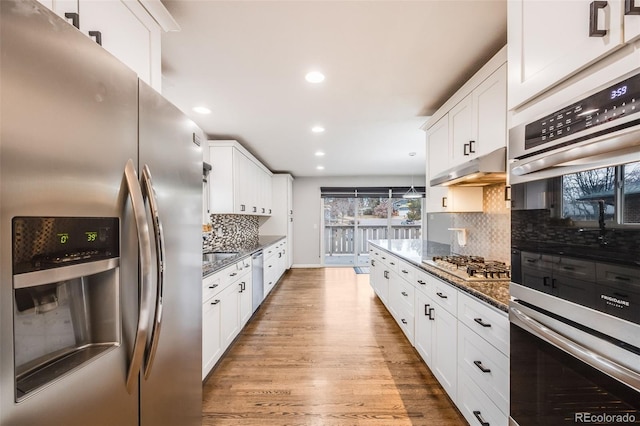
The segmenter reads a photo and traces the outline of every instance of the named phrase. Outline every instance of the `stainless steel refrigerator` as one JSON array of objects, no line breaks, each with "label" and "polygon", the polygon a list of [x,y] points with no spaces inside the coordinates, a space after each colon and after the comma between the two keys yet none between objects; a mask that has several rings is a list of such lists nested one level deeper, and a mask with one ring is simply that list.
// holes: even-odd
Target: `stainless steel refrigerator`
[{"label": "stainless steel refrigerator", "polygon": [[25,425],[201,425],[201,181],[202,155],[197,140],[203,136],[196,125],[105,50],[37,2],[28,0],[1,0],[0,13],[0,424],[4,426]]}]

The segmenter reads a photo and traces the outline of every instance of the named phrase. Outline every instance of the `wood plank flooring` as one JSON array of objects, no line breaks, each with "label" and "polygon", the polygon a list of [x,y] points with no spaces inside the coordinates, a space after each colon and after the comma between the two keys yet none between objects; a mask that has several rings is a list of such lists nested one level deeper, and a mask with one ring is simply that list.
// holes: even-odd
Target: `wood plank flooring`
[{"label": "wood plank flooring", "polygon": [[355,274],[352,268],[327,268],[323,269],[291,269],[260,308],[205,383],[203,401],[202,425],[323,425],[414,425],[451,426],[467,424],[374,293],[369,284],[369,275]]}]

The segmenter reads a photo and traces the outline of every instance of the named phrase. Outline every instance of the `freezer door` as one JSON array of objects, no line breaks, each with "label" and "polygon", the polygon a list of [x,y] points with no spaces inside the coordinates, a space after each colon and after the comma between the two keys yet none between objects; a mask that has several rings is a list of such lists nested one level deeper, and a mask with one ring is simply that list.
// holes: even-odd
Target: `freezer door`
[{"label": "freezer door", "polygon": [[[1,114],[0,189],[0,303],[0,425],[136,425],[138,421],[138,393],[128,394],[124,385],[132,332],[128,319],[117,315],[115,329],[119,331],[119,346],[16,402],[14,379],[12,249],[11,219],[17,216],[70,217],[119,217],[121,229],[129,226],[123,215],[128,195],[122,189],[124,167],[128,159],[137,159],[137,79],[134,73],[68,23],[35,1],[25,0],[1,0],[0,5],[0,103]],[[122,240],[120,274],[112,274],[117,288],[137,288],[137,247]],[[134,255],[124,260],[124,252]],[[48,338],[56,338],[55,333],[48,333]]]},{"label": "freezer door", "polygon": [[[204,140],[201,130],[175,107],[149,86],[140,80],[139,139],[139,171],[147,168],[153,184],[158,218],[161,222],[164,244],[154,246],[154,256],[161,256],[163,262],[153,264],[156,269],[153,276],[164,281],[162,289],[154,284],[154,301],[161,294],[161,324],[156,316],[153,320],[158,331],[156,347],[149,339],[145,363],[140,379],[141,410],[140,417],[142,426],[177,425],[201,425],[202,386],[201,381],[201,294],[202,268],[201,262],[202,240],[202,155],[200,146],[194,144],[194,133]],[[155,220],[148,205],[150,221]]]}]

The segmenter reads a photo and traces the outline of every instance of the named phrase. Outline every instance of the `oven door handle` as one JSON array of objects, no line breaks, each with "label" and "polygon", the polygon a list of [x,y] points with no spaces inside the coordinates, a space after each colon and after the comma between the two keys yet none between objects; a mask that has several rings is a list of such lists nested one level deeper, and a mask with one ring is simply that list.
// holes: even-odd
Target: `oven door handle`
[{"label": "oven door handle", "polygon": [[555,331],[533,319],[515,307],[510,306],[511,322],[539,338],[573,356],[588,365],[634,389],[640,392],[640,373],[630,369],[602,356],[594,351],[567,338]]}]

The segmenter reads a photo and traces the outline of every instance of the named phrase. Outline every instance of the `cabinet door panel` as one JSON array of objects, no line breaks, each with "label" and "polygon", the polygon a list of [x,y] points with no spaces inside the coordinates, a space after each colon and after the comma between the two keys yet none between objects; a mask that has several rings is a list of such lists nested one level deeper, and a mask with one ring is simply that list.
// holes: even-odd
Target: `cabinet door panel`
[{"label": "cabinet door panel", "polygon": [[232,284],[220,293],[221,325],[221,331],[222,347],[224,351],[233,340],[240,330],[239,323],[239,307],[237,286]]},{"label": "cabinet door panel", "polygon": [[489,153],[499,148],[506,147],[506,113],[507,109],[506,64],[505,64],[479,85],[472,93],[474,118],[473,123],[473,134],[476,139],[471,145],[472,156],[477,156]]},{"label": "cabinet door panel", "polygon": [[470,94],[449,111],[449,142],[452,146],[452,159],[451,166],[457,165],[469,160],[473,157],[469,144],[472,139],[472,98]]},{"label": "cabinet door panel", "polygon": [[508,1],[508,17],[509,109],[514,108],[577,72],[622,45],[622,0],[607,1],[607,7],[598,12],[599,28],[608,30],[604,37],[589,37],[590,9],[591,0],[571,0],[551,1],[529,0]]},{"label": "cabinet door panel", "polygon": [[[624,15],[624,19],[623,23],[624,27],[624,42],[627,43],[634,41],[640,37],[640,14],[637,13],[638,9],[640,9],[640,0],[630,0],[630,11]],[[626,12],[626,6],[624,11]]]},{"label": "cabinet door panel", "polygon": [[161,87],[160,83],[152,80],[152,56],[159,50],[160,36],[160,30],[150,16],[148,16],[140,4],[130,1],[111,1],[79,0],[80,30],[86,34],[90,31],[100,31],[102,38],[102,46],[137,73],[139,77],[157,90]]},{"label": "cabinet door panel", "polygon": [[203,364],[202,377],[203,379],[213,367],[221,355],[222,351],[220,321],[220,302],[215,297],[206,301],[202,307],[202,360]]},{"label": "cabinet door panel", "polygon": [[416,349],[426,364],[432,369],[433,363],[432,348],[434,320],[432,320],[433,316],[430,312],[434,305],[430,298],[420,291],[416,291],[415,296],[416,297],[414,313],[415,329],[414,344]]},{"label": "cabinet door panel", "polygon": [[448,312],[439,305],[436,305],[432,315],[435,319],[433,347],[433,354],[432,371],[452,400],[456,403],[457,363],[457,320],[455,316]]}]

